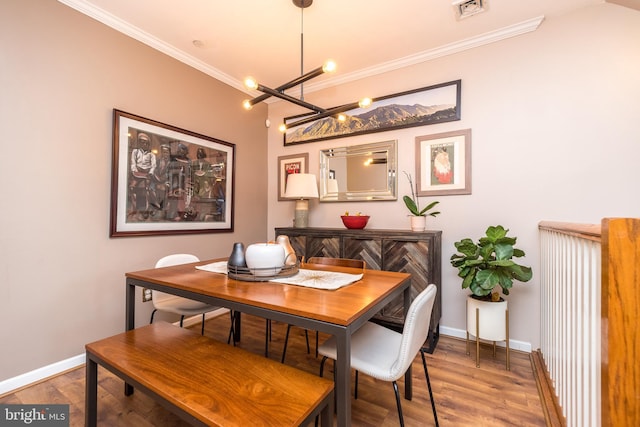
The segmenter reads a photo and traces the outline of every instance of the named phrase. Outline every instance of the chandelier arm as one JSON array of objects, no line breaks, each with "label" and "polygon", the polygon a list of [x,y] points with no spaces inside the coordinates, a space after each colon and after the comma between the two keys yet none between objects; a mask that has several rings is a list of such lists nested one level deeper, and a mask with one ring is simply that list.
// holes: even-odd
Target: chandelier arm
[{"label": "chandelier arm", "polygon": [[287,101],[303,107],[318,113],[324,113],[326,110],[322,108],[280,92],[277,91],[259,84],[257,88],[260,91],[271,96],[274,96]]},{"label": "chandelier arm", "polygon": [[[295,86],[299,85],[304,82],[316,77],[324,73],[322,65],[321,66],[280,86],[272,90],[280,93],[285,90]],[[254,105],[270,97],[271,95],[264,94],[250,100],[250,105]],[[313,110],[316,111],[315,107]]]},{"label": "chandelier arm", "polygon": [[305,118],[299,120],[285,125],[289,129],[308,123],[349,110],[354,109],[359,107],[359,102],[352,102],[354,103],[347,104],[337,107],[332,108]]}]

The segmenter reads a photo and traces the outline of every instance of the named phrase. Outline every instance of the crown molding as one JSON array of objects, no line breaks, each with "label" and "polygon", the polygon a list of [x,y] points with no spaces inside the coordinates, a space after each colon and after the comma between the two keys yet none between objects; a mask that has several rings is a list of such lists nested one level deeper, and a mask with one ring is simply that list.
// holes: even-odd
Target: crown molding
[{"label": "crown molding", "polygon": [[[353,72],[329,78],[319,82],[305,84],[305,92],[308,93],[347,83],[429,61],[534,31],[539,27],[544,20],[544,16],[540,16],[477,36],[424,51]],[[236,79],[163,41],[115,16],[83,0],[57,0],[60,2],[126,35],[135,39],[228,85],[245,93],[255,96],[256,92],[248,91],[241,80]],[[279,101],[270,98],[267,103]],[[292,91],[292,96],[297,93]]]},{"label": "crown molding", "polygon": [[311,92],[369,77],[429,61],[446,56],[451,55],[537,30],[543,21],[545,16],[540,16],[528,20],[477,36],[413,54],[408,56],[383,63],[354,72],[329,78],[321,82],[305,84],[305,92]]}]

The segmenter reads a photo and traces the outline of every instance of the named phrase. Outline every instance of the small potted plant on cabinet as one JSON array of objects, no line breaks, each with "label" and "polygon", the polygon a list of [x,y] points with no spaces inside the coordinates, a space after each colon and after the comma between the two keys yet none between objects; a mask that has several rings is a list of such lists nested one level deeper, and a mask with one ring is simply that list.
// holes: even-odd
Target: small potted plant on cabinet
[{"label": "small potted plant on cabinet", "polygon": [[508,346],[508,313],[507,302],[500,294],[508,295],[514,281],[527,282],[532,278],[532,268],[517,264],[512,258],[516,257],[522,257],[526,254],[520,249],[514,247],[517,238],[507,236],[508,230],[500,225],[488,227],[484,236],[476,243],[471,238],[466,238],[454,243],[458,252],[452,255],[450,261],[453,267],[458,268],[458,275],[462,279],[462,288],[471,290],[471,294],[467,300],[467,340],[470,333],[475,336],[478,350],[478,339],[484,339],[494,341],[507,341],[507,369],[509,369]]},{"label": "small potted plant on cabinet", "polygon": [[424,231],[426,228],[426,216],[436,216],[441,213],[438,211],[431,211],[440,201],[436,201],[432,202],[422,209],[420,209],[418,196],[416,196],[417,190],[417,186],[415,192],[411,175],[404,172],[408,179],[410,185],[412,197],[405,195],[403,198],[404,203],[411,214],[411,231]]}]

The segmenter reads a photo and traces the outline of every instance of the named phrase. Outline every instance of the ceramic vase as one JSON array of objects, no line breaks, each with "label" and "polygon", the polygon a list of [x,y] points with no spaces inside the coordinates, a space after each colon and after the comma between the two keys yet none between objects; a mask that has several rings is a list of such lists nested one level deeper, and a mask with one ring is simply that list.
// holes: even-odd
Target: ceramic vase
[{"label": "ceramic vase", "polygon": [[275,275],[279,273],[284,264],[285,254],[284,248],[280,245],[276,243],[256,243],[248,246],[245,252],[245,260],[248,267],[255,276],[268,276]]},{"label": "ceramic vase", "polygon": [[426,216],[410,216],[411,226],[411,230],[414,231],[424,231],[426,228]]},{"label": "ceramic vase", "polygon": [[288,236],[284,235],[280,235],[276,237],[276,242],[283,247],[285,254],[285,260],[284,265],[295,265],[297,261],[296,254],[291,244]]},{"label": "ceramic vase", "polygon": [[247,266],[245,258],[245,250],[244,246],[242,242],[234,243],[232,251],[228,259],[227,263],[229,266],[240,267],[245,267]]}]

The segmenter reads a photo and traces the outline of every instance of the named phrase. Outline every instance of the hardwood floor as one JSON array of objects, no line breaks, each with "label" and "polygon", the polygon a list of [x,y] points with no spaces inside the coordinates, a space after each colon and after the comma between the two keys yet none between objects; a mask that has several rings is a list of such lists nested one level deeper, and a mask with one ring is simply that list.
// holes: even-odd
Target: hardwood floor
[{"label": "hardwood floor", "polygon": [[[542,407],[528,354],[511,351],[511,371],[505,371],[505,350],[499,348],[495,360],[490,345],[482,345],[480,369],[475,367],[475,352],[467,356],[465,341],[442,336],[435,352],[426,358],[441,426],[546,426]],[[123,393],[123,382],[103,368],[99,368],[98,423],[104,426],[186,426],[186,424],[139,391],[126,398]],[[0,403],[47,404],[70,404],[70,426],[84,426],[84,366],[7,395],[0,397]],[[399,426],[392,384],[359,375],[359,398],[352,403],[352,426],[357,427]],[[430,426],[434,423],[420,356],[413,363],[413,401],[402,400],[406,426]],[[312,354],[307,354],[303,329],[292,327],[285,363],[315,374],[319,372],[320,358],[316,359],[313,353],[315,333],[310,333]],[[265,320],[244,315],[241,348],[264,354]],[[269,357],[279,361],[282,354],[286,325],[274,321]],[[228,332],[228,316],[221,316],[206,322],[205,334],[226,341]],[[332,367],[329,363],[325,376],[331,375]],[[399,386],[403,391],[404,385],[401,379]],[[327,338],[321,334],[320,341]]]}]

